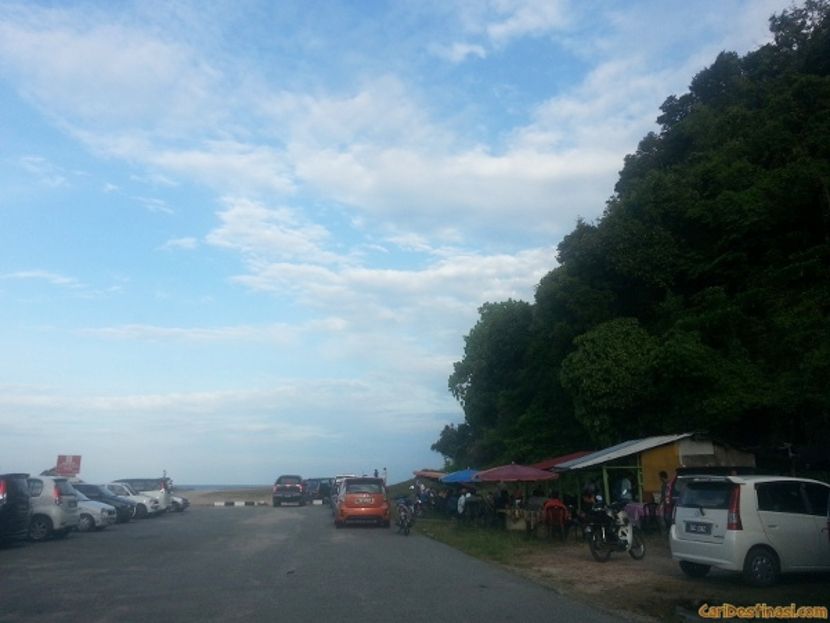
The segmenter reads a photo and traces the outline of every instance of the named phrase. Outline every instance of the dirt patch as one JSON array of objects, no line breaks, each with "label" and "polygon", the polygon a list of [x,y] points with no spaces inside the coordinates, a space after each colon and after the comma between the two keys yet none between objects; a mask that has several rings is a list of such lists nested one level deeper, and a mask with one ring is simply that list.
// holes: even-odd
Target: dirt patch
[{"label": "dirt patch", "polygon": [[647,535],[647,557],[637,562],[625,554],[613,554],[607,563],[593,561],[587,544],[578,542],[572,537],[568,542],[540,540],[539,547],[507,566],[518,572],[560,592],[632,619],[655,621],[672,621],[691,616],[697,619],[697,611],[701,604],[719,605],[726,603],[738,605],[754,605],[761,602],[770,605],[827,605],[830,600],[830,574],[792,575],[784,576],[779,584],[771,588],[759,589],[744,585],[739,575],[715,570],[703,579],[688,579],[671,558],[667,537],[660,535]]}]

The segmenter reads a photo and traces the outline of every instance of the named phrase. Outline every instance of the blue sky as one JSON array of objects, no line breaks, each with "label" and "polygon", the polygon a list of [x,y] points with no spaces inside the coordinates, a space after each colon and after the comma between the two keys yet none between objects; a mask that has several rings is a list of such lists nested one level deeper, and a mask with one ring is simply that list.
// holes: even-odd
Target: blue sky
[{"label": "blue sky", "polygon": [[626,155],[654,125],[665,97],[685,92],[692,77],[725,49],[744,53],[768,41],[767,18],[790,2],[762,0],[615,2],[508,0],[361,2],[0,2],[0,471],[40,471],[55,464],[56,454],[82,454],[85,480],[159,474],[164,468],[179,483],[268,483],[284,471],[313,476],[388,468],[391,480],[407,479],[414,469],[442,464],[429,449],[445,424],[463,421],[463,414],[447,389],[447,379],[483,302],[531,298],[540,278],[556,266],[555,247],[580,217],[600,216]]}]

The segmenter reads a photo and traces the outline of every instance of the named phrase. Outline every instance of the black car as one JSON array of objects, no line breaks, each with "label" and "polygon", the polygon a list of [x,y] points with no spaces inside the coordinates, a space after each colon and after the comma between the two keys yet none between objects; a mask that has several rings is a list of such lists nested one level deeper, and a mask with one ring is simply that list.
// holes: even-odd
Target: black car
[{"label": "black car", "polygon": [[276,481],[273,487],[273,506],[279,506],[283,503],[290,502],[288,503],[296,502],[301,506],[305,504],[305,495],[302,476],[296,475],[282,475]]},{"label": "black car", "polygon": [[0,544],[12,541],[25,539],[28,535],[31,512],[30,496],[27,479],[29,474],[0,474]]},{"label": "black car", "polygon": [[116,510],[116,519],[118,523],[125,523],[130,521],[136,513],[137,503],[115,495],[102,486],[82,483],[77,483],[72,485],[74,489],[79,491],[91,499],[100,502],[113,506]]},{"label": "black car", "polygon": [[304,488],[306,499],[311,501],[320,500],[328,504],[331,493],[331,484],[333,480],[332,478],[309,478],[304,483]]}]

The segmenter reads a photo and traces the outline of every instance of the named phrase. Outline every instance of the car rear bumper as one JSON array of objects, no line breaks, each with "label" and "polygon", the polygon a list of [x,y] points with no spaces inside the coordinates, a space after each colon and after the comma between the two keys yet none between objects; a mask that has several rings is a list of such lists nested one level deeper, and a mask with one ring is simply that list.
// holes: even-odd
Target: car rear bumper
[{"label": "car rear bumper", "polygon": [[390,519],[389,510],[381,508],[341,508],[337,511],[337,520],[346,523],[387,523]]},{"label": "car rear bumper", "polygon": [[302,494],[276,494],[272,496],[273,502],[288,503],[299,503],[303,502],[305,498]]},{"label": "car rear bumper", "polygon": [[676,526],[672,525],[670,532],[670,543],[671,555],[674,560],[691,562],[715,567],[726,570],[738,571],[742,570],[747,548],[741,546],[735,537],[735,533],[727,533],[727,537],[720,543],[711,543],[677,538]]}]

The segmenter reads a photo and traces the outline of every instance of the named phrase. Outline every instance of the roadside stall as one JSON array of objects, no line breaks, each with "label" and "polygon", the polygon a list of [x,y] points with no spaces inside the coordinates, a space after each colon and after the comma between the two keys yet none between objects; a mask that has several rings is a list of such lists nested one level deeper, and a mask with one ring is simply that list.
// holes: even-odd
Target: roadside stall
[{"label": "roadside stall", "polygon": [[[697,433],[657,436],[627,441],[556,465],[553,469],[565,478],[573,479],[578,489],[602,495],[607,503],[619,502],[625,504],[626,511],[633,522],[641,527],[659,527],[659,518],[661,510],[661,471],[671,478],[679,467],[700,467],[722,465],[754,465],[754,455],[741,451]],[[585,496],[580,496],[577,505],[578,513],[588,509],[583,508]]]},{"label": "roadside stall", "polygon": [[[499,466],[478,472],[474,477],[474,481],[480,483],[503,484],[512,483],[516,485],[521,484],[523,489],[522,500],[528,500],[528,493],[529,483],[545,482],[555,480],[559,477],[557,473],[514,463],[514,464]],[[543,512],[541,508],[537,509],[529,508],[525,505],[517,503],[515,499],[513,505],[507,508],[500,508],[495,512],[504,517],[505,527],[509,530],[523,530],[529,533],[534,532],[537,526],[541,524],[543,519]]]}]

